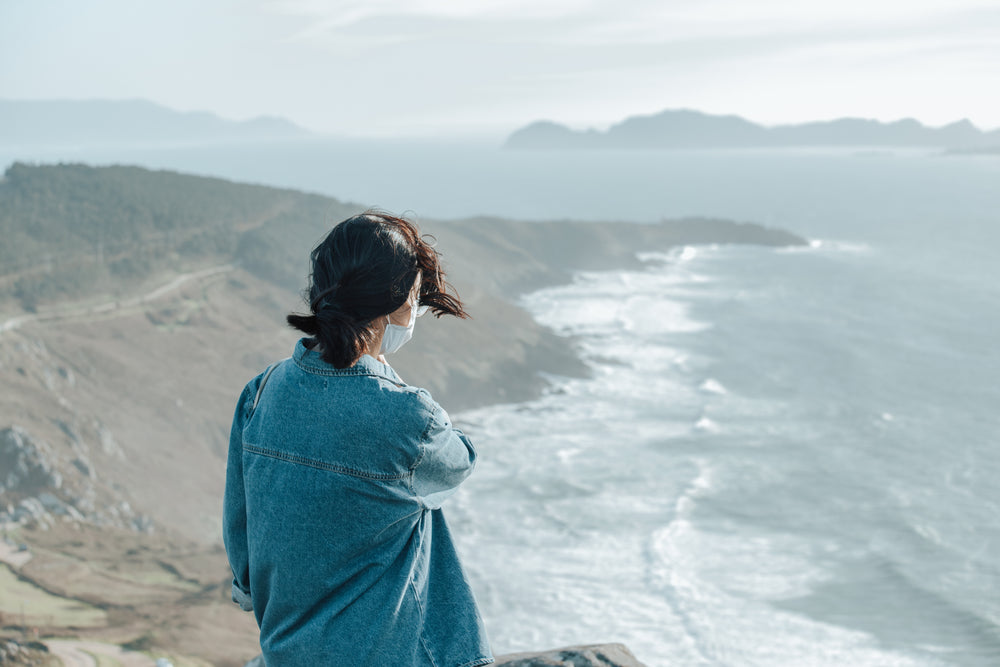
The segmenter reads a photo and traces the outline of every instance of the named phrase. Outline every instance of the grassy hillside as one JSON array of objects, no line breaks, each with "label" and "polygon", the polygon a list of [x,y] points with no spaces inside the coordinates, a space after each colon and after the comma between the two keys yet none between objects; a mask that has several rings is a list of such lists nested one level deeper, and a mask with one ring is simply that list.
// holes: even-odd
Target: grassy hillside
[{"label": "grassy hillside", "polygon": [[262,225],[280,226],[286,220],[314,220],[319,230],[328,219],[339,219],[358,209],[335,200],[289,191],[133,167],[94,168],[82,165],[31,166],[16,163],[7,169],[0,183],[0,233],[5,241],[0,248],[0,308],[16,305],[30,311],[60,301],[83,298],[105,292],[115,294],[125,292],[162,271],[179,271],[197,266],[243,259],[264,273],[272,269],[271,259],[261,252],[261,243],[271,240],[255,236]]},{"label": "grassy hillside", "polygon": [[[12,308],[11,299],[26,310],[104,293],[125,294],[158,273],[236,261],[252,274],[283,287],[300,290],[306,280],[308,250],[337,222],[365,207],[295,191],[119,165],[99,168],[76,164],[34,166],[17,163],[7,169],[0,183],[0,307]],[[547,281],[565,279],[571,271],[582,268],[611,268],[634,262],[635,250],[663,248],[680,243],[725,242],[784,244],[802,241],[781,231],[717,220],[691,219],[649,225],[558,222],[517,222],[493,218],[477,218],[453,222],[424,221],[424,229],[448,241],[441,246],[450,259],[486,270],[465,277],[493,288],[521,291]]]},{"label": "grassy hillside", "polygon": [[[277,289],[280,296],[270,295],[267,312],[275,329],[281,329],[285,312],[302,307],[297,297],[307,283],[309,251],[337,221],[363,210],[364,206],[299,192],[134,167],[91,167],[83,165],[32,166],[15,163],[0,182],[0,231],[5,241],[0,252],[0,321],[28,311],[49,319],[71,307],[100,305],[112,310],[124,304],[142,305],[139,300],[179,276],[190,277],[199,270],[235,268]],[[666,249],[677,244],[730,242],[781,245],[803,241],[783,231],[720,220],[692,219],[665,221],[658,225],[585,223],[568,221],[528,222],[485,217],[456,221],[421,221],[422,230],[435,235],[451,280],[468,305],[474,320],[460,323],[445,317],[430,327],[423,323],[415,341],[396,360],[400,370],[460,408],[501,400],[518,400],[534,394],[542,384],[538,372],[582,373],[581,365],[552,334],[534,323],[514,302],[521,292],[569,279],[574,270],[637,266],[636,251]],[[178,319],[177,312],[147,314],[162,327]],[[461,355],[464,349],[476,350],[475,355]]]}]

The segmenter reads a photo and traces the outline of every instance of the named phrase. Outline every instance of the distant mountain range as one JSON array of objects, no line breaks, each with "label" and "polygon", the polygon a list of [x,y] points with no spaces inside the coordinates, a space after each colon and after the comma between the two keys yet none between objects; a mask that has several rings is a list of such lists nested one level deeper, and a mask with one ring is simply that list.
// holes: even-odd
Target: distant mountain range
[{"label": "distant mountain range", "polygon": [[138,145],[149,146],[176,143],[214,143],[281,140],[309,137],[308,131],[284,119],[275,117],[260,117],[244,121],[227,120],[208,112],[181,112],[144,100],[56,100],[50,101],[0,100],[0,143],[6,147]]},{"label": "distant mountain range", "polygon": [[1000,129],[984,133],[966,119],[938,128],[928,127],[913,119],[905,119],[888,123],[868,119],[848,118],[792,125],[766,127],[734,115],[720,116],[689,110],[667,110],[654,115],[630,117],[604,131],[590,130],[578,131],[551,121],[539,121],[512,132],[504,146],[513,149],[644,149],[845,146],[936,147],[955,149],[967,149],[1000,146]]}]

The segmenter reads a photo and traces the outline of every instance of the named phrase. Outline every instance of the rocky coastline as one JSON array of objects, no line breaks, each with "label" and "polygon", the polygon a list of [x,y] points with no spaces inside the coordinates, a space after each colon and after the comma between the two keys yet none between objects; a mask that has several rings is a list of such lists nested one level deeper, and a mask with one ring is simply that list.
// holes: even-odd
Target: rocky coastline
[{"label": "rocky coastline", "polygon": [[[141,212],[144,200],[125,185],[139,179],[147,190],[179,201],[195,186],[222,211],[227,198],[258,197],[259,216],[237,220],[225,234],[241,234],[237,254],[183,254],[175,247],[172,261],[141,279],[112,281],[98,275],[80,297],[38,303],[35,311],[11,311],[18,272],[40,280],[44,272],[0,270],[0,360],[5,381],[0,393],[0,517],[13,554],[5,565],[32,596],[53,596],[85,606],[93,627],[39,613],[30,621],[45,637],[72,634],[151,649],[167,647],[208,664],[239,667],[256,652],[254,620],[231,606],[218,534],[229,423],[235,398],[244,383],[273,361],[289,355],[297,335],[284,326],[284,315],[299,307],[309,249],[334,220],[365,208],[315,196],[164,173],[79,167],[69,174],[82,180],[81,192],[113,193]],[[695,218],[648,224],[622,222],[524,221],[477,218],[453,221],[420,220],[422,230],[436,237],[447,273],[472,314],[472,320],[431,319],[392,364],[406,380],[427,388],[453,415],[466,408],[532,399],[546,389],[545,375],[580,376],[588,372],[568,341],[533,321],[517,300],[524,292],[571,281],[575,272],[642,267],[638,254],[692,244],[748,243],[769,246],[802,245],[803,238],[755,224]],[[501,657],[496,664],[523,667],[531,665],[640,665],[625,647],[604,644]],[[43,180],[36,195],[59,199],[43,168],[23,167],[22,181]],[[71,210],[78,201],[52,202],[51,211]],[[68,222],[42,221],[56,230]]]}]

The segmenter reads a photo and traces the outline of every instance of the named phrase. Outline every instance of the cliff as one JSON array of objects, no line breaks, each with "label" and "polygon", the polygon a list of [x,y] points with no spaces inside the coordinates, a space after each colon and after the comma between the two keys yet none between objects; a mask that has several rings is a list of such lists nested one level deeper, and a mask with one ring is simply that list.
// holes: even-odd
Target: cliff
[{"label": "cliff", "polygon": [[[514,667],[646,667],[638,661],[628,648],[621,644],[602,644],[599,645],[576,646],[537,652],[528,652],[496,656],[495,666]],[[245,664],[244,667],[265,667],[262,657],[258,656]]]},{"label": "cliff", "polygon": [[[0,184],[0,233],[6,238],[0,268],[0,365],[6,378],[0,393],[1,455],[20,471],[6,485],[0,518],[50,523],[49,516],[83,516],[93,523],[146,531],[157,525],[197,540],[217,540],[222,474],[233,402],[243,384],[270,363],[288,355],[298,335],[283,323],[287,312],[302,309],[309,250],[336,221],[365,208],[313,195],[136,168],[14,165]],[[435,236],[449,277],[466,303],[472,320],[422,318],[415,338],[392,362],[404,379],[425,387],[452,412],[485,404],[531,399],[546,387],[546,375],[578,376],[588,372],[566,341],[533,321],[516,300],[525,291],[570,280],[574,271],[638,267],[636,253],[694,243],[802,244],[795,235],[753,224],[703,219],[672,220],[654,224],[513,221],[486,217],[454,221],[421,221],[423,230]],[[41,488],[34,479],[59,479]]]},{"label": "cliff", "polygon": [[[139,312],[173,343],[199,331],[216,310],[187,303],[180,314],[167,298],[149,299],[178,280],[194,284],[223,281],[214,290],[239,292],[225,298],[237,304],[243,297],[260,300],[268,319],[253,322],[283,339],[285,313],[304,307],[297,295],[306,286],[309,252],[332,224],[366,207],[305,193],[129,167],[94,168],[81,165],[33,166],[18,164],[9,168],[0,184],[0,233],[6,241],[0,252],[0,328],[51,321],[57,330],[67,321],[125,323],[124,314]],[[653,225],[622,222],[518,221],[481,217],[454,221],[420,220],[422,230],[436,237],[450,280],[467,303],[472,320],[460,322],[445,318],[428,325],[422,320],[420,334],[393,361],[405,378],[415,378],[454,411],[499,401],[521,400],[535,395],[543,386],[539,372],[567,375],[585,372],[577,360],[551,332],[535,324],[515,302],[523,292],[570,280],[574,271],[638,267],[637,252],[697,243],[745,243],[775,246],[805,243],[795,235],[754,224],[699,218],[663,221]],[[254,375],[267,360],[288,355],[287,348],[275,346],[241,362],[242,373]],[[232,340],[248,351],[253,331],[241,341],[239,330],[232,330]]]},{"label": "cliff", "polygon": [[[241,665],[254,654],[257,627],[229,603],[225,559],[218,542],[228,431],[235,400],[242,386],[268,364],[289,354],[297,335],[283,324],[286,312],[301,309],[309,249],[338,221],[365,207],[304,193],[128,167],[46,166],[15,165],[0,183],[0,369],[0,463],[3,467],[0,521],[16,540],[31,546],[31,560],[10,566],[44,610],[55,595],[81,607],[67,616],[36,614],[31,621],[48,633],[66,633],[68,628],[113,642],[168,648],[221,665]],[[691,218],[644,226],[625,222],[515,221],[486,217],[453,221],[421,220],[422,230],[436,236],[446,270],[473,316],[470,321],[422,319],[413,340],[392,362],[406,380],[427,387],[449,410],[532,397],[545,387],[544,374],[586,373],[567,341],[535,323],[516,301],[523,292],[572,279],[573,271],[639,267],[636,253],[693,243],[753,243],[775,246],[804,243],[794,235],[753,224]],[[591,648],[539,659],[583,662]]]},{"label": "cliff", "polygon": [[548,651],[529,653],[522,653],[498,656],[494,665],[508,667],[645,667],[623,644],[604,644],[561,648]]}]

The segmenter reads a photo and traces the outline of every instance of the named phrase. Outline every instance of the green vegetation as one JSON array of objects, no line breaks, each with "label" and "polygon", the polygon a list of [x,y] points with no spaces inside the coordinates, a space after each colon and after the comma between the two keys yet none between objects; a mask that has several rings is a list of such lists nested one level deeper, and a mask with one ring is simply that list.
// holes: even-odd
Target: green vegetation
[{"label": "green vegetation", "polygon": [[235,261],[262,277],[286,286],[300,287],[305,280],[304,258],[328,222],[338,220],[359,209],[324,197],[267,187],[232,183],[228,181],[125,166],[95,167],[73,164],[34,166],[15,162],[0,182],[0,301],[15,299],[25,311],[56,302],[107,293],[119,296],[159,272],[186,270]]},{"label": "green vegetation", "polygon": [[106,569],[100,569],[99,571],[110,573],[114,576],[127,581],[147,586],[159,586],[171,588],[191,593],[199,592],[203,588],[199,583],[181,578],[175,570],[167,567],[162,563],[157,563],[141,569],[130,568],[122,572],[112,572]]},{"label": "green vegetation", "polygon": [[49,627],[99,627],[105,625],[107,621],[105,611],[78,601],[55,596],[17,577],[5,564],[0,569],[0,614],[11,623],[21,624],[22,614],[27,625],[37,625]]},{"label": "green vegetation", "polygon": [[145,633],[142,635],[121,645],[123,649],[130,651],[141,652],[150,652],[155,648],[156,642],[155,635],[151,631]]}]

